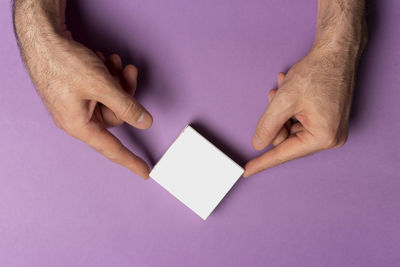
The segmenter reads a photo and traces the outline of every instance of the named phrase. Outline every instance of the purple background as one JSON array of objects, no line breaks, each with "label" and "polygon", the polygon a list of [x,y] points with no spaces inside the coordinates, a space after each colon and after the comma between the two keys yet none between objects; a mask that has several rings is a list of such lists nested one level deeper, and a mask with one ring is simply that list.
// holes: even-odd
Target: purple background
[{"label": "purple background", "polygon": [[[216,210],[205,222],[153,181],[144,181],[125,169],[109,162],[82,143],[71,138],[55,127],[34,89],[21,62],[12,29],[9,1],[3,0],[0,11],[0,88],[0,266],[400,266],[400,181],[399,176],[400,148],[399,134],[400,2],[396,0],[372,1],[369,17],[370,41],[361,65],[354,103],[349,141],[343,148],[324,152],[288,163],[266,171],[247,180],[241,179]],[[312,44],[316,19],[317,0],[272,0],[268,1],[220,0],[185,1],[181,0],[124,0],[110,0],[71,1],[68,10],[69,24],[75,37],[94,49],[122,54],[124,62],[134,62],[141,70],[138,97],[155,117],[152,129],[142,132],[126,126],[114,130],[126,145],[154,164],[187,123],[192,122],[199,130],[241,164],[257,154],[251,147],[250,142],[256,123],[266,106],[267,91],[276,85],[276,74],[287,69],[307,52]]]}]

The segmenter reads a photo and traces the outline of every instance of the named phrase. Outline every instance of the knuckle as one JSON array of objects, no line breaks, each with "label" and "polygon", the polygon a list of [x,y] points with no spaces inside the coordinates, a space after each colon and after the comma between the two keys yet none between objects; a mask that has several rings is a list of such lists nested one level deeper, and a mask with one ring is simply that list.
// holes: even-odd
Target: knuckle
[{"label": "knuckle", "polygon": [[132,118],[133,121],[137,121],[139,119],[140,113],[141,108],[137,102],[133,101],[129,101],[129,102],[124,109],[121,114],[122,118]]},{"label": "knuckle", "polygon": [[109,160],[115,163],[117,163],[117,158],[114,153],[112,153],[109,151],[104,150],[100,152]]},{"label": "knuckle", "polygon": [[346,141],[345,139],[342,139],[338,141],[334,147],[335,148],[339,148],[345,145]]},{"label": "knuckle", "polygon": [[281,165],[287,162],[288,161],[290,160],[280,157],[276,159],[275,163],[276,167],[277,165]]},{"label": "knuckle", "polygon": [[345,145],[348,139],[348,132],[346,132],[338,141],[335,147],[335,148],[339,148]]},{"label": "knuckle", "polygon": [[340,140],[339,140],[335,131],[331,130],[325,130],[318,136],[317,141],[319,146],[323,149],[329,149],[333,148],[337,146]]},{"label": "knuckle", "polygon": [[280,108],[287,110],[293,108],[294,104],[293,98],[289,95],[286,93],[282,93],[278,95],[275,97],[277,100]]},{"label": "knuckle", "polygon": [[66,127],[64,126],[63,128],[65,132],[69,135],[73,137],[76,137],[76,130],[73,128],[68,126]]},{"label": "knuckle", "polygon": [[343,146],[346,142],[348,137],[348,129],[346,128],[341,128],[340,125],[339,126],[331,127],[333,126],[327,127],[322,131],[321,132],[318,136],[317,141],[321,149],[326,149],[339,148]]},{"label": "knuckle", "polygon": [[53,121],[55,125],[58,129],[64,130],[64,129],[61,123],[58,119],[54,118],[53,117]]},{"label": "knuckle", "polygon": [[123,147],[121,143],[119,143],[117,150],[113,151],[104,150],[103,152],[103,156],[104,155],[111,161],[118,164],[121,164],[121,159],[118,155],[123,152]]},{"label": "knuckle", "polygon": [[78,121],[69,119],[66,120],[65,119],[61,125],[61,128],[69,135],[73,137],[77,137],[77,133],[81,127],[81,126]]},{"label": "knuckle", "polygon": [[326,149],[331,149],[336,147],[338,140],[337,142],[336,138],[329,138],[329,140],[328,138],[324,144],[323,148]]},{"label": "knuckle", "polygon": [[281,143],[276,139],[274,139],[272,143],[273,146],[275,147],[279,145]]}]

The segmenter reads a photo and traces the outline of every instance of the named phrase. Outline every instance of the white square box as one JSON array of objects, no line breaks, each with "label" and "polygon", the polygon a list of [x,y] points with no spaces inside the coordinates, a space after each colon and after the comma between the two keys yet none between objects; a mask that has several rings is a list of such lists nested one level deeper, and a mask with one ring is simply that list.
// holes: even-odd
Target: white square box
[{"label": "white square box", "polygon": [[207,218],[244,172],[243,168],[241,167],[212,144],[191,127],[187,126],[176,140],[170,147],[151,171],[150,176],[158,183],[197,214],[204,220]]}]

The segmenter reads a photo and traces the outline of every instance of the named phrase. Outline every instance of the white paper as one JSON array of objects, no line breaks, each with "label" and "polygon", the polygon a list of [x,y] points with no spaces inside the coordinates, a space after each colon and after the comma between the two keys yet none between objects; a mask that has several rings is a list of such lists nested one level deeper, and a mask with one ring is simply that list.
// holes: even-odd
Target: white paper
[{"label": "white paper", "polygon": [[191,209],[203,219],[207,218],[244,172],[243,168],[241,167],[212,144],[191,127],[187,126],[180,135],[163,156],[150,173],[150,177],[152,178],[173,195]]}]

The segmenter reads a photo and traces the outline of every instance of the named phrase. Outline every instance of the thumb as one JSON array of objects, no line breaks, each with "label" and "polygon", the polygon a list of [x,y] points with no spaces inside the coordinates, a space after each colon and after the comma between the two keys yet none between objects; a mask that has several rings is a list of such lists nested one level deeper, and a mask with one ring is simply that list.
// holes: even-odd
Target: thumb
[{"label": "thumb", "polygon": [[278,78],[278,87],[280,87],[282,83],[286,76],[286,74],[282,72],[278,73],[277,80]]},{"label": "thumb", "polygon": [[291,118],[293,114],[291,107],[283,97],[282,95],[276,94],[271,100],[269,105],[267,109],[260,119],[258,123],[253,137],[252,142],[253,147],[257,150],[263,150],[271,143],[287,120]]},{"label": "thumb", "polygon": [[122,89],[115,88],[115,84],[114,86],[103,89],[100,95],[96,101],[100,102],[106,106],[113,111],[117,118],[124,121],[129,124],[139,129],[147,129],[152,125],[153,119],[149,112],[135,99]]},{"label": "thumb", "polygon": [[277,91],[277,89],[271,89],[268,94],[268,103],[270,103],[274,97]]}]

